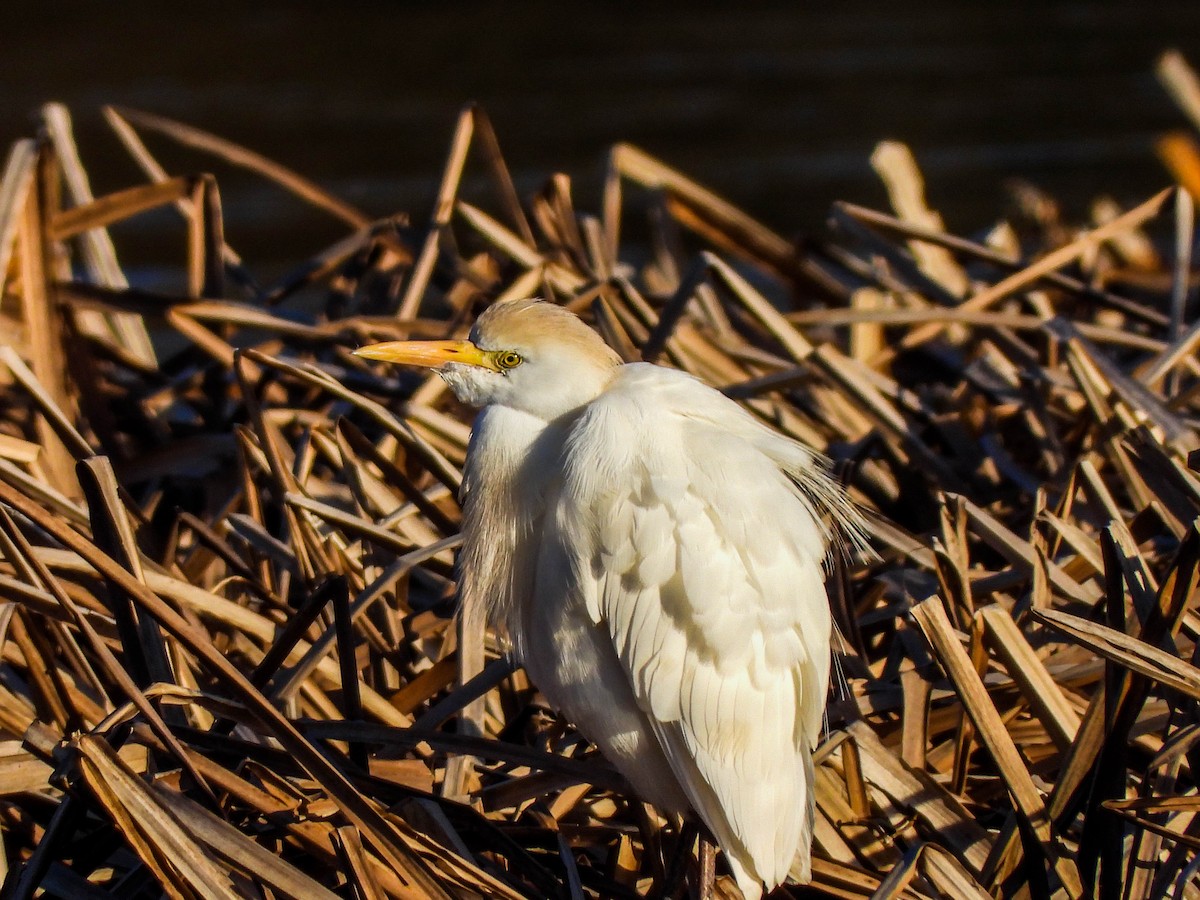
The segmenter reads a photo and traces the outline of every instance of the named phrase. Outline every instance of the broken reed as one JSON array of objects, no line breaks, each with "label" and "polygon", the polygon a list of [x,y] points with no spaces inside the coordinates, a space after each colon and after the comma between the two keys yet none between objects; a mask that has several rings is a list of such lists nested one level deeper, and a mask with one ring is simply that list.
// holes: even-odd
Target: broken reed
[{"label": "broken reed", "polygon": [[[42,134],[12,148],[0,187],[0,313],[8,338],[0,351],[0,827],[3,896],[154,897],[678,897],[693,867],[694,834],[638,803],[594,750],[549,710],[470,615],[454,620],[453,567],[468,419],[436,378],[369,366],[349,351],[373,339],[462,335],[479,309],[501,297],[540,295],[584,314],[624,359],[652,359],[696,373],[786,433],[826,453],[870,514],[874,560],[839,559],[832,578],[844,686],[833,696],[819,760],[813,891],[835,897],[1197,895],[1197,667],[1200,482],[1187,463],[1196,443],[1199,327],[1185,328],[1194,236],[1189,195],[1168,190],[1125,212],[1098,203],[1092,228],[1071,229],[1031,187],[1017,193],[1016,228],[1001,224],[981,243],[948,234],[925,204],[917,166],[902,145],[882,145],[871,160],[888,186],[895,214],[836,204],[828,238],[797,246],[669,167],[627,144],[613,148],[598,213],[579,211],[563,174],[522,203],[486,118],[474,108],[461,115],[428,227],[370,217],[275,163],[192,127],[128,109],[104,111],[147,183],[93,199],[62,107],[46,107]],[[165,172],[142,138],[165,139],[259,174],[344,223],[346,236],[265,286],[225,237],[216,179]],[[164,204],[180,211],[187,289],[180,297],[129,288],[106,228]],[[472,155],[496,189],[488,206],[459,195],[461,176]],[[149,334],[178,333],[185,348],[164,356]],[[1174,259],[1164,260],[1144,229],[1173,235]],[[622,237],[628,216],[644,220],[639,247]],[[288,308],[299,295],[323,301],[314,315]]]}]

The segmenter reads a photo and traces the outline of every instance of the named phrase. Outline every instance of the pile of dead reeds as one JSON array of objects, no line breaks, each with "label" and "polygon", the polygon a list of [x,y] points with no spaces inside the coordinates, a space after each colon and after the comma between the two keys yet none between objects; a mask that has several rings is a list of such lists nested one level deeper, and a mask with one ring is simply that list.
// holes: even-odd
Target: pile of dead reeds
[{"label": "pile of dead reeds", "polygon": [[[579,212],[565,175],[522,203],[485,117],[463,113],[431,218],[373,219],[283,168],[206,133],[138,112],[105,111],[147,182],[93,199],[62,108],[46,107],[43,133],[12,148],[0,187],[0,398],[0,897],[583,897],[680,896],[695,838],[631,799],[614,773],[503,660],[495,640],[455,629],[452,574],[468,416],[433,377],[367,365],[349,352],[368,340],[462,334],[480,308],[500,297],[541,294],[585,314],[621,354],[689,369],[779,428],[828,454],[868,510],[877,560],[844,562],[833,578],[845,687],[832,701],[820,759],[813,891],[833,896],[1199,896],[1200,671],[1197,667],[1200,483],[1188,464],[1200,424],[1200,327],[1186,327],[1194,238],[1190,195],[1173,188],[1126,212],[1101,201],[1091,227],[1071,227],[1031,187],[1017,191],[1012,219],[977,242],[944,233],[904,147],[882,144],[873,161],[890,189],[892,215],[839,203],[827,238],[795,245],[633,146],[614,147],[598,213]],[[268,285],[225,239],[215,179],[164,172],[144,140],[173,141],[255,171],[343,221],[347,236]],[[106,227],[163,204],[179,209],[188,292],[174,297],[128,287]],[[1194,140],[1177,136],[1163,150],[1183,182],[1196,175]],[[471,149],[496,191],[481,200],[458,192]],[[1178,59],[1171,83],[1187,97],[1187,73]],[[461,714],[480,695],[482,714]]]}]

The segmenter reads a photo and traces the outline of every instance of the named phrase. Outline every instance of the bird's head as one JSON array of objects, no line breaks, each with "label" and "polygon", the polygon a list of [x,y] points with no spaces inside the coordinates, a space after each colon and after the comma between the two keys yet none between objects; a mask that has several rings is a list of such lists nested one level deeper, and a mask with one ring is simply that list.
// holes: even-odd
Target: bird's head
[{"label": "bird's head", "polygon": [[535,300],[522,299],[495,303],[481,314],[471,331],[469,341],[404,341],[375,344],[356,350],[356,355],[370,359],[435,368],[461,401],[478,408],[494,404],[520,409],[549,422],[591,401],[605,389],[622,360],[575,314],[556,305]]}]

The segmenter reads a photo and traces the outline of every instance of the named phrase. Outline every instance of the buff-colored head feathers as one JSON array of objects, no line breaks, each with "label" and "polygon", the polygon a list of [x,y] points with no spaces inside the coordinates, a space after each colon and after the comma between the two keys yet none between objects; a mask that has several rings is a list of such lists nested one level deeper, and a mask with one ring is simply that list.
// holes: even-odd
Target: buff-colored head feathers
[{"label": "buff-colored head feathers", "polygon": [[559,306],[536,299],[514,299],[495,303],[481,313],[471,332],[471,340],[479,347],[486,350],[512,349],[536,355],[538,347],[556,346],[577,357],[599,365],[619,365],[621,361],[618,355],[602,341],[598,335],[572,312]]}]

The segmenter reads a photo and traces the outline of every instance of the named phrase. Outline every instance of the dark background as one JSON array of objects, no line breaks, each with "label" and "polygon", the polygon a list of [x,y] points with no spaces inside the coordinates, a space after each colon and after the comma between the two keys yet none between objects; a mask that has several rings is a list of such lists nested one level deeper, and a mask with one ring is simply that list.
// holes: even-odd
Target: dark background
[{"label": "dark background", "polygon": [[[620,139],[642,145],[788,234],[818,230],[834,198],[878,205],[885,201],[867,160],[876,142],[887,137],[910,143],[929,181],[929,198],[956,232],[977,233],[1006,212],[1005,179],[1027,178],[1060,199],[1070,217],[1084,219],[1089,199],[1106,192],[1125,204],[1140,201],[1169,180],[1152,152],[1155,136],[1186,124],[1153,76],[1156,57],[1173,46],[1200,66],[1200,2],[895,2],[714,4],[531,2],[179,4],[131,1],[10,5],[5,17],[0,86],[0,137],[5,143],[32,132],[39,103],[54,99],[70,105],[84,161],[99,193],[142,180],[99,116],[102,103],[124,104],[181,119],[246,145],[290,166],[377,216],[408,209],[419,222],[428,215],[457,112],[474,99],[490,114],[521,190],[532,191],[554,170],[575,176],[578,206],[593,210],[607,147]],[[230,239],[245,256],[268,263],[303,257],[341,234],[341,228],[261,182],[149,137],[147,141],[174,173],[213,168],[221,180]],[[116,235],[124,258],[139,256],[138,235],[162,230],[152,217]]]}]

